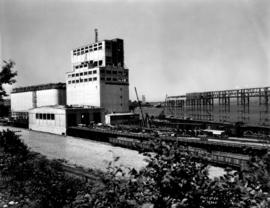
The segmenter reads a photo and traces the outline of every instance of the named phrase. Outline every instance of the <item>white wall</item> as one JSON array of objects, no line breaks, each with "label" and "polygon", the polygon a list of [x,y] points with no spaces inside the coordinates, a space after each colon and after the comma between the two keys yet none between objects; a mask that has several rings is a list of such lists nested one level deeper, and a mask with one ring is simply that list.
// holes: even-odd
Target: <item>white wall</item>
[{"label": "white wall", "polygon": [[102,41],[102,49],[100,50],[93,51],[80,55],[73,55],[73,51],[71,51],[71,63],[74,64],[79,64],[79,63],[92,60],[95,61],[103,60],[103,66],[105,63],[105,41]]},{"label": "white wall", "polygon": [[93,81],[80,83],[71,84],[67,84],[67,105],[88,105],[100,107],[100,87],[98,79],[97,81]]},{"label": "white wall", "polygon": [[[65,109],[44,108],[43,108],[37,108],[29,111],[29,129],[37,131],[47,132],[57,134],[63,135],[61,134],[66,134],[66,113]],[[36,119],[36,113],[48,113],[56,115],[54,120],[46,120]]]},{"label": "white wall", "polygon": [[33,104],[33,92],[22,92],[18,93],[11,93],[11,111],[13,112],[20,111],[18,112],[26,111],[34,107]]},{"label": "white wall", "polygon": [[49,89],[45,90],[41,90],[36,92],[37,100],[37,107],[51,105],[58,105],[59,103],[59,93],[58,89]]},{"label": "white wall", "polygon": [[[66,90],[64,89],[49,89],[45,90],[42,90],[36,91],[36,97],[37,107],[51,105],[65,105],[66,103]],[[30,109],[35,107],[33,101],[33,97],[34,91],[30,91],[28,92],[11,93],[11,111],[14,112],[18,112],[27,111]]]}]

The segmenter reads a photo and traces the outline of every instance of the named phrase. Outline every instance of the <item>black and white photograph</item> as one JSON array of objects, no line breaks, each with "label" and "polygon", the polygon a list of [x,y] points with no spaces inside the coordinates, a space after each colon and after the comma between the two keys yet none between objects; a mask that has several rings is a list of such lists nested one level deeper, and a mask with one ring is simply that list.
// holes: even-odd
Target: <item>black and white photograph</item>
[{"label": "black and white photograph", "polygon": [[0,0],[0,207],[5,208],[270,208],[270,0]]}]

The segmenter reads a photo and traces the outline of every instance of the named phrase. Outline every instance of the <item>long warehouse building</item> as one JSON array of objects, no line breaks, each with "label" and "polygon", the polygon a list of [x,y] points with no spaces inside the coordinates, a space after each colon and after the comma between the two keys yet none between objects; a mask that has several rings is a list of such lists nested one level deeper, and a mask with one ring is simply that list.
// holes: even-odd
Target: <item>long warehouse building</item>
[{"label": "long warehouse building", "polygon": [[203,121],[208,121],[224,123],[235,123],[240,122],[249,125],[270,126],[270,87],[264,87],[260,88],[250,88],[231,90],[215,91],[188,93],[185,95],[166,97],[165,104],[165,115],[176,118]]},{"label": "long warehouse building", "polygon": [[14,88],[11,94],[11,116],[15,119],[28,119],[28,110],[33,108],[42,107],[40,106],[59,105],[65,105],[66,103],[66,84],[64,83],[51,83],[49,84],[44,84],[31,86]]}]

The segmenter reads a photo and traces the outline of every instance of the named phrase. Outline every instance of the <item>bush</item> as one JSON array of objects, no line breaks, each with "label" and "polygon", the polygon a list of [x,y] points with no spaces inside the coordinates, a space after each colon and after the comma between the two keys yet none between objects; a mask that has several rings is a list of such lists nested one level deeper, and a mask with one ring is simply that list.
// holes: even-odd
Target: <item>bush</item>
[{"label": "bush", "polygon": [[42,207],[46,208],[51,207],[63,207],[66,205],[71,204],[77,195],[77,191],[82,189],[83,183],[81,180],[67,177],[58,161],[51,161],[42,156],[30,152],[27,147],[14,132],[8,131],[4,131],[0,133],[0,144],[2,149],[2,153],[0,159],[1,162],[0,171],[1,176],[8,178],[5,184],[9,193],[14,196],[20,196],[22,205],[26,207]]},{"label": "bush", "polygon": [[[42,207],[46,208],[55,207],[57,208],[66,207],[82,208],[80,207],[113,208],[139,207],[148,208],[152,207],[159,208],[215,208],[232,207],[237,208],[254,207],[263,208],[270,207],[270,174],[270,154],[266,154],[261,158],[257,157],[253,157],[247,168],[239,172],[229,172],[223,177],[213,180],[209,179],[206,165],[196,162],[193,157],[180,149],[177,143],[168,144],[163,142],[152,144],[154,153],[145,153],[148,157],[148,165],[143,169],[138,171],[115,166],[114,163],[110,163],[106,173],[100,174],[101,181],[95,181],[86,183],[79,179],[68,177],[64,172],[59,161],[51,161],[40,155],[30,152],[20,139],[12,131],[4,131],[0,133],[0,176],[6,178],[6,180],[2,180],[8,193],[19,198],[21,207]],[[115,157],[115,162],[119,159]]]}]

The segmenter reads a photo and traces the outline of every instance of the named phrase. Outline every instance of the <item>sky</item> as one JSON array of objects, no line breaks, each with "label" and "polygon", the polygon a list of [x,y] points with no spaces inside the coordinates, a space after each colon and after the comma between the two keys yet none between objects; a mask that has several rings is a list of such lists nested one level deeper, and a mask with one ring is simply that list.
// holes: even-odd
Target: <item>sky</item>
[{"label": "sky", "polygon": [[15,68],[18,72],[16,87],[56,82],[65,82],[65,73],[71,70],[70,53],[71,49],[85,44],[94,42],[94,29],[98,27],[99,35],[99,40],[118,38],[124,39],[125,59],[125,65],[130,69],[130,99],[135,100],[134,86],[136,87],[140,96],[144,93],[147,101],[163,101],[167,95],[179,95],[191,92],[233,89],[270,86],[270,0],[264,0],[124,0],[57,0],[0,0],[0,57],[5,60],[12,59],[17,63]]}]

